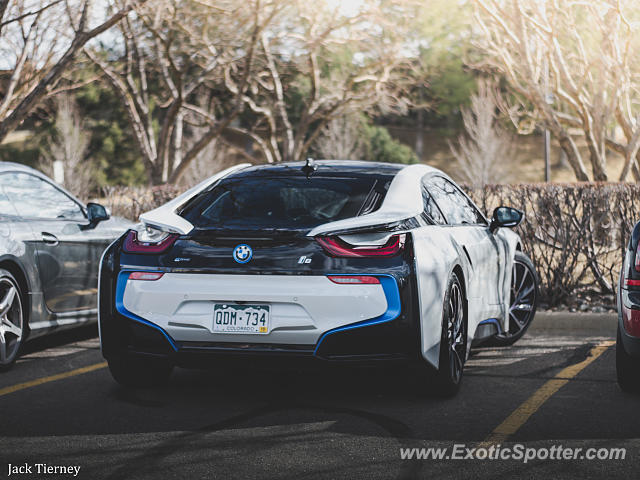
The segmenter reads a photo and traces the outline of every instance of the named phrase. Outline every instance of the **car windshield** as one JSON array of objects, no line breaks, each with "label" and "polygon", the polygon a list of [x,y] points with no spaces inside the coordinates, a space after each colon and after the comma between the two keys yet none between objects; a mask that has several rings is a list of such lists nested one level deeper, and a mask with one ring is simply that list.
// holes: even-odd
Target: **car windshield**
[{"label": "car windshield", "polygon": [[261,177],[228,179],[221,182],[211,190],[203,193],[187,206],[181,215],[199,228],[254,228],[258,227],[295,229],[310,228],[325,223],[373,212],[379,207],[386,193],[388,183],[372,177],[319,177],[286,176],[282,177]]}]

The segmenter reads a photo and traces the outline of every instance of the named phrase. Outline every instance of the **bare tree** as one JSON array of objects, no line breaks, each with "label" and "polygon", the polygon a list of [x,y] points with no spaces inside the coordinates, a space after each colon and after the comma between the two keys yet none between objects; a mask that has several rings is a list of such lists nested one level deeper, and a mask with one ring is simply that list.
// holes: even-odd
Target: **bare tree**
[{"label": "bare tree", "polygon": [[[640,136],[639,108],[632,100],[638,91],[639,72],[635,61],[638,46],[634,39],[637,32],[628,18],[635,4],[632,0],[594,0],[587,2],[568,2],[560,0],[544,0],[533,2],[518,0],[476,0],[476,23],[480,31],[478,46],[486,56],[481,66],[489,70],[503,73],[517,101],[505,108],[521,131],[527,132],[537,125],[548,127],[557,138],[578,180],[586,181],[590,178],[577,143],[570,134],[572,129],[580,129],[588,150],[593,180],[607,181],[607,150],[611,148],[623,154],[626,159],[622,180],[632,168],[636,179],[640,179],[637,158]],[[626,144],[620,144],[608,136],[614,122],[619,122],[625,131]]]},{"label": "bare tree", "polygon": [[[373,0],[362,1],[357,11],[344,11],[338,3],[333,9],[323,4],[292,0],[291,5],[278,16],[272,28],[263,30],[259,38],[259,47],[256,52],[255,73],[250,77],[251,87],[240,97],[257,119],[253,125],[229,126],[230,131],[251,137],[266,162],[273,162],[301,160],[330,122],[350,111],[366,112],[375,109],[389,110],[394,109],[405,110],[408,103],[404,94],[407,77],[401,74],[401,67],[407,66],[409,61],[404,54],[408,51],[404,34],[411,2],[381,2]],[[227,81],[227,87],[233,94],[239,94],[239,87]]]},{"label": "bare tree", "polygon": [[242,157],[235,146],[228,144],[222,137],[218,137],[209,143],[196,157],[189,165],[177,184],[187,188],[196,185],[217,172],[230,167],[237,163]]},{"label": "bare tree", "polygon": [[471,104],[469,108],[462,108],[462,114],[465,130],[465,134],[458,136],[458,142],[459,148],[449,142],[449,146],[460,167],[458,171],[461,178],[475,188],[481,188],[488,184],[503,182],[507,180],[507,170],[505,164],[514,152],[514,142],[511,134],[500,126],[498,121],[497,98],[500,94],[492,83],[487,81],[480,81],[478,85],[478,92],[471,96]]},{"label": "bare tree", "polygon": [[223,169],[222,165],[225,158],[223,148],[220,148],[216,138],[204,148],[199,153],[193,160],[180,179],[179,183],[186,187],[190,187],[213,175],[214,173]]},{"label": "bare tree", "polygon": [[361,159],[363,154],[363,121],[360,115],[355,112],[350,112],[341,117],[335,118],[329,121],[317,139],[314,146],[320,157],[326,159],[335,159],[354,160]]},{"label": "bare tree", "polygon": [[[214,6],[202,1],[162,0],[138,10],[137,18],[124,20],[119,26],[124,50],[118,59],[102,58],[94,49],[84,49],[87,55],[104,73],[114,91],[124,104],[151,183],[155,184],[172,183],[178,181],[190,164],[207,145],[219,136],[243,110],[245,104],[239,99],[247,92],[255,48],[262,31],[280,8],[277,1],[255,0],[244,2],[237,0],[218,1]],[[220,91],[220,85],[230,81],[235,87],[232,95],[227,91]]]},{"label": "bare tree", "polygon": [[86,131],[82,120],[72,97],[67,94],[60,94],[56,99],[57,111],[55,125],[55,133],[53,137],[49,138],[43,151],[44,160],[40,163],[42,168],[49,176],[54,176],[54,165],[58,162],[62,166],[64,187],[83,200],[87,199],[94,184],[94,169],[86,156],[90,140],[90,133]]},{"label": "bare tree", "polygon": [[91,10],[93,0],[0,0],[0,50],[4,64],[1,68],[8,70],[9,76],[0,98],[0,141],[17,128],[42,99],[51,94],[53,88],[63,75],[72,66],[77,53],[87,42],[109,29],[127,16],[134,7],[142,4],[147,0],[125,0],[120,7],[108,14],[95,26],[90,25],[93,16]]}]

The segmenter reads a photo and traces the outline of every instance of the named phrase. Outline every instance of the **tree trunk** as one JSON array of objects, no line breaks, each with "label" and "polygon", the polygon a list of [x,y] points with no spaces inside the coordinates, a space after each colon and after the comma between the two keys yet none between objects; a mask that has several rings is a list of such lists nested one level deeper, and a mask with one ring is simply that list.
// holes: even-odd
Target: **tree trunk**
[{"label": "tree trunk", "polygon": [[591,142],[589,142],[589,146],[590,158],[593,172],[593,176],[595,181],[608,181],[608,177],[605,168],[605,158]]},{"label": "tree trunk", "polygon": [[632,171],[634,178],[636,182],[640,182],[640,169],[638,166],[638,162],[636,158],[636,161],[633,162],[632,167]]},{"label": "tree trunk", "polygon": [[634,163],[634,157],[631,151],[630,153],[627,149],[625,152],[625,161],[623,169],[620,175],[619,180],[621,182],[625,182],[631,169],[632,163]]},{"label": "tree trunk", "polygon": [[162,185],[166,183],[166,180],[163,179],[163,173],[162,168],[155,164],[154,163],[153,168],[147,170],[147,174],[149,179],[150,185],[154,186],[158,185]]},{"label": "tree trunk", "polygon": [[589,177],[581,158],[580,153],[572,138],[568,134],[561,132],[556,132],[562,150],[566,153],[567,159],[573,170],[577,180],[587,182],[589,181]]}]

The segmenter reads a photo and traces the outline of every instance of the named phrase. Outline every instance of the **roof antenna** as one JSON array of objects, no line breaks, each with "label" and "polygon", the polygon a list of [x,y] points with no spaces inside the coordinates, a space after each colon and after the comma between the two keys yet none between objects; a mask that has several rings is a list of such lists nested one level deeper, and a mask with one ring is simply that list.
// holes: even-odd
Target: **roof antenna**
[{"label": "roof antenna", "polygon": [[308,180],[317,169],[317,167],[314,161],[311,157],[307,157],[305,165],[301,168],[301,170],[306,176]]}]

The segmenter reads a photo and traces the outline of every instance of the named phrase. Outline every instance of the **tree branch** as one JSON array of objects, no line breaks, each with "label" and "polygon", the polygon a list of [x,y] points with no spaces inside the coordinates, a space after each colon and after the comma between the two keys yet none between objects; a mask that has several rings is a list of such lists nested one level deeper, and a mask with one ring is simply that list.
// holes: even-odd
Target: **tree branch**
[{"label": "tree branch", "polygon": [[77,33],[71,44],[56,64],[51,67],[43,76],[36,86],[31,91],[15,108],[9,115],[0,122],[0,142],[6,137],[8,133],[18,127],[20,124],[35,107],[40,100],[47,95],[49,87],[57,81],[69,67],[74,60],[77,53],[88,41],[107,30],[117,23],[129,13],[135,6],[143,3],[147,0],[137,0],[120,10],[103,23],[88,31],[82,31]]}]

